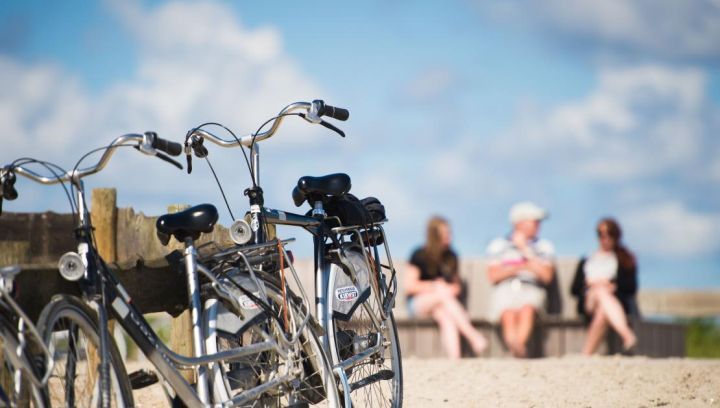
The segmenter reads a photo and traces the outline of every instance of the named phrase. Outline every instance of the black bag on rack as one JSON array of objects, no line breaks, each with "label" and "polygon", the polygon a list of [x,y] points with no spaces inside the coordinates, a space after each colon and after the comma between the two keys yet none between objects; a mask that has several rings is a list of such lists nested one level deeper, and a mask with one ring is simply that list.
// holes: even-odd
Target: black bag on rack
[{"label": "black bag on rack", "polygon": [[325,210],[328,216],[333,216],[338,217],[345,226],[355,225],[360,226],[368,226],[376,222],[385,220],[385,209],[381,202],[375,197],[368,197],[361,200],[352,194],[344,194],[343,196],[330,198],[324,205]]},{"label": "black bag on rack", "polygon": [[360,200],[366,210],[369,214],[371,222],[378,222],[386,220],[385,208],[381,202],[377,198],[373,197],[367,197],[367,198]]}]

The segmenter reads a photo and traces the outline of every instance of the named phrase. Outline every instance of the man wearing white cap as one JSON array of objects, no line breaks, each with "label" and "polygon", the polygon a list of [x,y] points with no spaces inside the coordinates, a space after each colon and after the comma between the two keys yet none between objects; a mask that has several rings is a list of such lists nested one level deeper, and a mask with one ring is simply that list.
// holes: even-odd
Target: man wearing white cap
[{"label": "man wearing white cap", "polygon": [[488,269],[488,277],[494,286],[489,317],[492,321],[501,321],[503,340],[515,357],[525,357],[527,353],[526,346],[535,322],[535,316],[543,310],[546,299],[546,285],[550,283],[554,275],[554,247],[549,241],[538,238],[541,221],[547,218],[547,211],[532,202],[521,202],[512,206],[509,216],[513,229],[509,236],[495,239],[488,246],[487,253],[490,258]]}]

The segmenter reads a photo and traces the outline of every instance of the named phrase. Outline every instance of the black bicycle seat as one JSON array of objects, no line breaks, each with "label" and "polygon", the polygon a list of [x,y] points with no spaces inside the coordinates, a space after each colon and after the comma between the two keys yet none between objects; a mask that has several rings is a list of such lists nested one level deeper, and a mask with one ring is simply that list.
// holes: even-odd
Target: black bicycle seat
[{"label": "black bicycle seat", "polygon": [[212,204],[202,204],[190,208],[180,212],[168,214],[159,217],[156,223],[157,235],[163,245],[168,245],[171,236],[174,236],[178,241],[182,242],[189,237],[195,240],[199,238],[202,233],[207,233],[212,232],[214,226],[218,219],[218,211]]},{"label": "black bicycle seat", "polygon": [[299,207],[310,197],[312,199],[321,199],[328,196],[332,196],[339,197],[349,192],[351,187],[351,179],[347,174],[341,173],[337,173],[319,177],[304,176],[299,179],[297,185],[293,190],[292,195],[295,205]]}]

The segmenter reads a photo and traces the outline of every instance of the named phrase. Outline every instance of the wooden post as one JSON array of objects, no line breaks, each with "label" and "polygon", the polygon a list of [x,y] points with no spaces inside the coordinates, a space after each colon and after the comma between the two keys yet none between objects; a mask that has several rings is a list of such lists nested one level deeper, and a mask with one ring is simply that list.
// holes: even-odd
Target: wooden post
[{"label": "wooden post", "polygon": [[[94,229],[94,236],[98,252],[101,258],[107,263],[111,263],[116,261],[116,235],[117,213],[116,203],[117,201],[117,191],[113,188],[97,188],[92,190],[91,195],[91,205],[90,210],[91,222]],[[99,353],[88,344],[88,363],[91,368],[100,364],[100,358]],[[110,338],[114,333],[115,325],[113,320],[109,320],[107,327]],[[96,378],[90,378],[89,383],[94,384]],[[120,350],[121,355],[126,355],[126,350]],[[94,372],[90,371],[89,376],[93,376]]]},{"label": "wooden post", "polygon": [[[189,309],[185,309],[182,313],[172,319],[171,326],[171,341],[170,348],[176,353],[187,356],[193,356],[194,352],[192,338],[192,321],[191,314]],[[168,206],[168,213],[174,213],[189,208],[189,205],[176,204]],[[181,373],[186,380],[191,383],[195,381],[194,374],[194,370],[181,370]],[[170,246],[175,246],[179,244],[172,239]],[[183,248],[182,244],[177,248]]]},{"label": "wooden post", "polygon": [[117,241],[116,243],[117,219],[117,210],[116,206],[117,198],[117,191],[113,188],[98,188],[92,190],[91,199],[91,221],[95,229],[94,234],[97,244],[97,248],[100,255],[108,264],[117,261],[116,255]]}]

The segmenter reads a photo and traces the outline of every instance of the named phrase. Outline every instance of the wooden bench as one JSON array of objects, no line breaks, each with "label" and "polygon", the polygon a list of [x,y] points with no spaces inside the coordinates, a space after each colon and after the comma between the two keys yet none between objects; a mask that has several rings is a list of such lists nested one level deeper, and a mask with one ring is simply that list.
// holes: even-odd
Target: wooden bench
[{"label": "wooden bench", "polygon": [[[530,358],[549,357],[557,357],[569,354],[580,354],[586,335],[586,325],[581,319],[566,319],[547,315],[537,324],[528,344],[528,352]],[[652,357],[684,357],[686,325],[638,320],[631,322],[639,340],[634,354]],[[396,320],[403,357],[437,358],[445,356],[442,347],[438,327],[432,319],[414,319],[402,318]],[[489,340],[489,347],[481,357],[510,357],[511,355],[503,344],[499,326],[482,319],[473,319],[472,323]],[[621,352],[621,341],[617,335],[609,330],[606,342],[597,350],[601,354],[614,354]],[[463,356],[468,357],[473,356],[470,348],[464,343]]]}]

